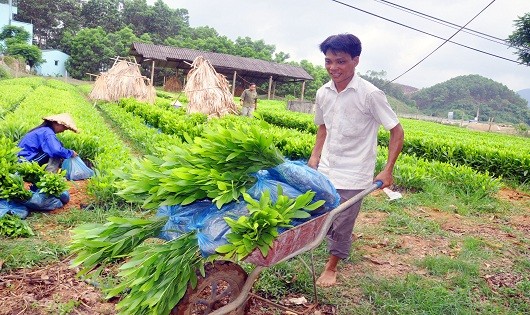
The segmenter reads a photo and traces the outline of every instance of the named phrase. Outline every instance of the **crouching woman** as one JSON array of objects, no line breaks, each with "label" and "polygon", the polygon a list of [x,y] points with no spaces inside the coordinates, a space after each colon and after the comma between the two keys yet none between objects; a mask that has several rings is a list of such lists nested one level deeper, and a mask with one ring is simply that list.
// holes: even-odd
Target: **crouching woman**
[{"label": "crouching woman", "polygon": [[64,148],[62,144],[57,137],[56,134],[69,130],[77,133],[78,130],[71,116],[67,113],[64,113],[56,115],[50,116],[43,118],[43,123],[29,131],[20,141],[18,145],[22,150],[18,153],[19,161],[34,161],[41,165],[47,164],[46,171],[51,172],[57,172],[61,165],[63,159],[65,159],[77,156],[77,153],[73,150]]}]

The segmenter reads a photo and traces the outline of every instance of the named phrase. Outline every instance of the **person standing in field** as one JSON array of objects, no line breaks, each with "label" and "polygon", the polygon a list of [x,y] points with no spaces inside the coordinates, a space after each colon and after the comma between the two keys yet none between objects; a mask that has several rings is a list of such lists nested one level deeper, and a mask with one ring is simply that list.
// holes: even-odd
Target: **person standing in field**
[{"label": "person standing in field", "polygon": [[257,100],[258,96],[256,90],[256,84],[254,83],[250,83],[249,88],[244,90],[240,98],[240,102],[242,106],[242,116],[244,116],[253,117],[253,113],[256,108],[257,110]]},{"label": "person standing in field", "polygon": [[47,164],[46,171],[51,172],[57,172],[61,165],[63,159],[65,159],[78,156],[74,150],[64,148],[62,144],[57,137],[56,134],[69,130],[77,133],[78,130],[71,116],[67,113],[63,113],[57,115],[49,116],[43,118],[43,123],[28,132],[20,141],[18,147],[22,150],[18,153],[19,161],[34,161],[41,165]]},{"label": "person standing in field", "polygon": [[[370,186],[375,180],[383,181],[382,189],[393,184],[393,168],[403,146],[404,132],[396,115],[388,104],[385,94],[372,84],[355,74],[362,48],[360,40],[356,36],[349,34],[331,35],[319,45],[325,56],[325,67],[331,79],[318,90],[316,96],[316,109],[314,121],[318,127],[315,145],[307,165],[326,175],[334,185],[341,197],[341,204]],[[327,241],[329,257],[324,269],[317,281],[318,285],[326,287],[335,285],[337,281],[337,266],[339,261],[348,257],[351,249],[353,228],[363,200],[361,200],[338,215],[327,233]],[[374,179],[378,130],[381,125],[390,132],[387,164]]]}]

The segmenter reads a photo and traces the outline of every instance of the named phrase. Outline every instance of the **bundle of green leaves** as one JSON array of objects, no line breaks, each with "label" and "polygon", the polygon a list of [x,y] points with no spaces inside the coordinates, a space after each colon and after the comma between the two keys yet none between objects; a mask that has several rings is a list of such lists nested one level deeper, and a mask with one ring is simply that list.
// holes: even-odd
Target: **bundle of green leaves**
[{"label": "bundle of green leaves", "polygon": [[31,228],[28,223],[24,220],[15,215],[7,214],[0,218],[0,235],[14,238],[19,237],[24,237],[33,236],[34,234]]},{"label": "bundle of green leaves", "polygon": [[277,201],[273,203],[270,195],[270,191],[266,190],[262,195],[259,201],[254,200],[246,193],[243,195],[249,211],[249,215],[240,217],[236,220],[226,217],[224,219],[231,228],[231,232],[226,236],[229,244],[223,245],[215,249],[218,253],[223,254],[228,259],[242,260],[258,247],[264,257],[266,257],[268,252],[277,236],[279,227],[292,227],[291,220],[311,217],[308,212],[317,209],[326,202],[321,200],[311,203],[315,195],[314,191],[308,191],[294,199],[289,198],[283,194],[282,186],[278,185],[278,194]]},{"label": "bundle of green leaves", "polygon": [[250,175],[258,170],[272,167],[282,163],[284,159],[280,151],[274,146],[272,137],[263,133],[257,125],[233,124],[222,125],[211,124],[204,132],[202,136],[194,139],[187,138],[187,142],[179,146],[172,147],[163,157],[149,156],[115,173],[119,179],[115,184],[118,189],[118,194],[130,202],[142,203],[144,208],[154,208],[164,205],[186,205],[205,198],[213,200],[218,208],[225,204],[238,199],[254,182],[254,178]]},{"label": "bundle of green leaves", "polygon": [[23,178],[16,173],[16,167],[18,161],[17,154],[19,150],[17,146],[9,139],[4,137],[0,137],[0,199],[25,201],[31,197],[31,192],[25,189]]},{"label": "bundle of green leaves", "polygon": [[177,239],[161,244],[152,244],[139,246],[132,252],[130,260],[121,266],[118,276],[123,277],[122,282],[115,287],[106,290],[108,299],[126,291],[125,297],[117,304],[118,314],[127,315],[153,314],[151,315],[168,314],[184,295],[190,282],[193,288],[197,286],[197,270],[204,276],[204,260],[200,253],[197,240],[194,233],[184,234]]},{"label": "bundle of green leaves", "polygon": [[63,171],[56,173],[52,173],[46,172],[41,176],[36,184],[37,187],[41,192],[51,196],[59,197],[64,191],[68,189],[65,177],[66,173],[65,169]]},{"label": "bundle of green leaves", "polygon": [[164,225],[167,221],[167,217],[161,217],[154,219],[124,218],[113,217],[109,217],[106,224],[94,224],[94,223],[82,225],[73,230],[72,243],[68,246],[71,252],[77,254],[72,263],[72,267],[81,266],[78,276],[83,276],[89,273],[95,277],[100,274],[107,264],[116,260],[126,257],[139,245],[146,239],[158,235]]},{"label": "bundle of green leaves", "polygon": [[16,166],[16,172],[22,177],[25,182],[33,183],[37,183],[46,172],[45,169],[45,165],[40,166],[38,163],[33,161],[33,162],[18,163]]}]

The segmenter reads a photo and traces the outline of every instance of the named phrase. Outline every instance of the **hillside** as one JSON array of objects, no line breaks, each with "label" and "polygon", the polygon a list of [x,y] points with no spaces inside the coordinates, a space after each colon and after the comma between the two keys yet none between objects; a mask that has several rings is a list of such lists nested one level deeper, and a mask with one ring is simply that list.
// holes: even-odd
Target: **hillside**
[{"label": "hillside", "polygon": [[502,84],[478,75],[468,75],[456,77],[428,88],[423,89],[412,95],[412,99],[415,100],[419,110],[428,115],[440,117],[446,117],[448,112],[453,112],[456,119],[462,119],[466,120],[475,118],[478,112],[478,121],[487,121],[492,118],[497,122],[511,123],[515,124],[522,123],[530,124],[530,110],[527,105],[527,101],[519,95]]},{"label": "hillside", "polygon": [[522,98],[526,100],[528,104],[529,109],[530,107],[530,88],[528,89],[524,89],[517,92],[518,95]]}]

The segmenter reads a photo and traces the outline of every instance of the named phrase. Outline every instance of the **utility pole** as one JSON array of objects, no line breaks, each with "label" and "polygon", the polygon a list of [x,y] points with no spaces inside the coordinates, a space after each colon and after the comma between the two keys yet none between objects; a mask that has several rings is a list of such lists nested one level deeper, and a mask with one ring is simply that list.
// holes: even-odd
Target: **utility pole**
[{"label": "utility pole", "polygon": [[8,25],[11,26],[12,22],[12,15],[13,17],[12,8],[12,0],[8,0],[9,13],[8,18]]}]

